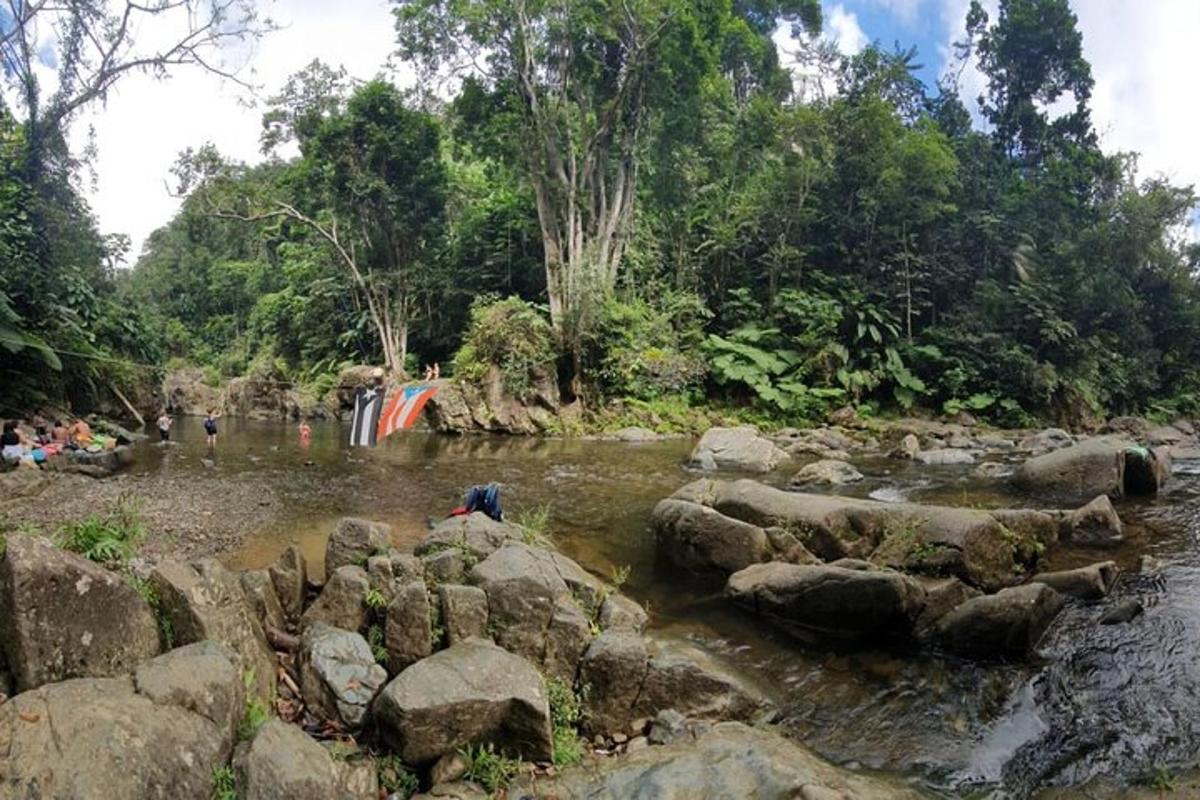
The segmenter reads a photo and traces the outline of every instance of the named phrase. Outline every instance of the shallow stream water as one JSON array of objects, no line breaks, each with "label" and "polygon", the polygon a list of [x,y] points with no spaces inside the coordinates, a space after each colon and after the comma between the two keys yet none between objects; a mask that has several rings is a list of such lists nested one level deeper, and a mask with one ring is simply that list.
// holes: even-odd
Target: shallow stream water
[{"label": "shallow stream water", "polygon": [[[1152,501],[1118,505],[1129,541],[1116,551],[1053,547],[1043,559],[1047,568],[1064,568],[1112,558],[1126,570],[1113,596],[1099,605],[1070,604],[1043,641],[1038,658],[1023,664],[982,664],[915,651],[830,648],[789,638],[722,602],[719,585],[705,584],[657,562],[648,520],[653,504],[696,476],[682,467],[693,442],[681,440],[642,444],[487,437],[446,438],[424,433],[400,432],[374,450],[347,450],[344,426],[316,422],[310,446],[300,447],[295,426],[224,418],[217,448],[208,452],[198,420],[185,419],[176,427],[174,447],[143,446],[134,471],[265,481],[284,501],[269,523],[249,532],[240,548],[222,556],[233,567],[266,566],[290,543],[298,543],[312,563],[321,564],[326,537],[340,515],[362,515],[392,523],[397,547],[406,548],[423,538],[429,519],[445,516],[472,482],[500,481],[508,515],[550,505],[550,530],[557,546],[595,574],[607,577],[615,567],[630,567],[625,590],[651,610],[651,634],[667,642],[683,640],[715,655],[771,694],[782,710],[780,722],[791,735],[838,764],[899,774],[945,797],[1026,798],[1044,788],[1081,786],[1100,778],[1117,783],[1143,783],[1160,769],[1193,768],[1200,754],[1200,478],[1182,464],[1167,492]],[[1001,483],[972,478],[969,467],[920,467],[880,459],[855,462],[868,479],[846,491],[856,496],[988,507],[1037,505],[1031,499],[1006,493]],[[1101,626],[1097,620],[1112,603],[1138,597],[1146,612],[1127,625]],[[1161,562],[1143,570],[1143,555]]]}]

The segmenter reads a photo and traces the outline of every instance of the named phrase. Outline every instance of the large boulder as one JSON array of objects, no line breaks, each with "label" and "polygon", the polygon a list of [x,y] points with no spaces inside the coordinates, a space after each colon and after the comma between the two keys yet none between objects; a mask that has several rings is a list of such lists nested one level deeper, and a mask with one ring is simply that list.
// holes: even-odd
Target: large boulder
[{"label": "large boulder", "polygon": [[705,432],[691,454],[689,464],[703,470],[729,469],[756,472],[769,472],[789,459],[789,455],[768,438],[762,437],[754,427],[744,426],[733,428],[714,427]]},{"label": "large boulder", "polygon": [[443,433],[487,432],[526,435],[549,433],[560,429],[560,396],[555,376],[552,371],[540,375],[530,389],[517,396],[506,387],[502,371],[493,364],[479,383],[448,380],[435,382],[439,392],[429,399],[425,409],[425,416],[432,428]]},{"label": "large boulder", "polygon": [[209,409],[218,408],[222,404],[220,390],[206,384],[203,370],[196,368],[187,368],[168,373],[164,379],[162,390],[166,408],[169,413],[194,416],[204,416]]},{"label": "large boulder", "polygon": [[1062,514],[1060,526],[1060,538],[1075,544],[1095,546],[1113,546],[1123,541],[1123,525],[1108,496],[1101,495],[1078,509]]},{"label": "large boulder", "polygon": [[[298,727],[276,719],[265,723],[250,742],[240,747],[233,761],[239,800],[280,800],[284,798],[338,798],[338,773],[330,754]],[[207,797],[204,793],[195,797]]]},{"label": "large boulder", "polygon": [[[136,690],[133,677],[76,679],[47,685],[21,694],[0,705],[0,796],[33,800],[76,800],[80,798],[204,798],[210,796],[212,770],[228,762],[232,737],[228,715],[240,687],[241,679],[237,665],[215,666],[201,650],[188,655],[166,655],[182,660],[161,669],[153,661],[140,671],[142,690]],[[180,682],[190,672],[197,680],[191,687]]]},{"label": "large boulder", "polygon": [[74,677],[101,677],[128,673],[140,662],[157,654],[160,648],[159,630],[151,607],[130,584],[92,562],[57,548],[41,536],[9,535],[6,550],[0,565],[0,645],[19,691]]},{"label": "large boulder", "polygon": [[1014,540],[1013,534],[990,511],[909,503],[890,503],[854,498],[784,491],[752,480],[725,481],[699,480],[680,488],[672,498],[709,506],[725,516],[767,529],[776,526],[797,537],[807,550],[826,562],[845,557],[869,558],[885,566],[936,576],[954,576],[983,589],[994,590],[1009,584],[1020,567],[1019,551],[1032,545]]},{"label": "large boulder", "polygon": [[302,627],[319,622],[346,630],[361,631],[367,624],[366,595],[370,588],[370,582],[366,571],[357,566],[342,566],[331,574],[319,596],[304,613],[301,619]]},{"label": "large boulder", "polygon": [[366,568],[369,557],[379,554],[387,553],[391,546],[391,527],[385,524],[359,518],[347,517],[339,520],[326,545],[325,563],[326,575],[331,575],[341,567],[350,565]]},{"label": "large boulder", "polygon": [[246,600],[238,577],[211,558],[189,563],[164,562],[155,567],[150,579],[159,596],[160,609],[170,621],[177,644],[186,644],[212,639],[240,655],[242,671],[253,678],[254,695],[266,703],[273,695],[276,675],[276,660],[258,618]]},{"label": "large boulder", "polygon": [[437,653],[409,667],[387,685],[374,702],[373,714],[383,741],[409,765],[427,764],[468,745],[491,744],[504,753],[532,760],[549,760],[553,754],[548,702],[541,676],[531,662],[482,640],[468,640]]},{"label": "large boulder", "polygon": [[1110,436],[1087,439],[1077,444],[1030,458],[1017,468],[1012,479],[1017,487],[1030,492],[1083,502],[1100,494],[1118,500],[1128,495],[1151,494],[1157,491],[1169,476],[1169,465],[1164,456],[1142,448],[1125,439]]},{"label": "large boulder", "polygon": [[363,637],[357,633],[334,628],[322,623],[315,623],[306,629],[301,639],[298,664],[301,691],[307,707],[324,719],[338,721],[347,729],[355,729],[361,726],[371,702],[387,680],[387,672],[375,661],[371,648]]},{"label": "large boulder", "polygon": [[422,581],[411,581],[399,587],[386,612],[385,641],[388,657],[388,668],[393,673],[397,673],[432,653],[434,644],[431,623],[431,611],[426,584]]},{"label": "large boulder", "polygon": [[769,537],[761,527],[726,516],[709,507],[684,500],[669,498],[659,502],[654,509],[651,519],[659,547],[672,562],[687,569],[728,575],[750,565],[770,560],[773,552]]},{"label": "large boulder", "polygon": [[1048,586],[1040,583],[1031,584],[1005,589],[995,594],[968,599],[940,619],[934,627],[934,637],[941,646],[950,651],[969,656],[1023,657],[1034,649],[1064,604],[1062,596]]},{"label": "large boulder", "polygon": [[775,562],[751,566],[729,577],[725,593],[738,605],[774,621],[786,628],[846,638],[890,636],[907,637],[924,606],[925,592],[919,582],[905,574],[883,569],[857,569],[831,565],[804,565]]},{"label": "large boulder", "polygon": [[1041,573],[1032,577],[1030,582],[1044,584],[1062,594],[1076,597],[1085,600],[1098,600],[1108,595],[1116,581],[1119,574],[1119,569],[1114,561],[1106,561],[1079,568],[1061,571]]},{"label": "large boulder", "polygon": [[211,722],[220,733],[223,752],[232,749],[245,704],[243,679],[237,654],[224,645],[206,640],[177,648],[140,665],[134,674],[136,692],[159,705],[174,706],[190,711]]},{"label": "large boulder", "polygon": [[653,798],[657,800],[694,800],[698,798],[794,798],[798,800],[917,800],[926,796],[902,783],[834,766],[795,742],[769,730],[756,729],[737,722],[721,722],[695,740],[689,738],[668,745],[645,748],[622,757],[588,761],[560,772],[557,776],[521,782],[507,793],[509,800],[582,800],[596,798]]}]

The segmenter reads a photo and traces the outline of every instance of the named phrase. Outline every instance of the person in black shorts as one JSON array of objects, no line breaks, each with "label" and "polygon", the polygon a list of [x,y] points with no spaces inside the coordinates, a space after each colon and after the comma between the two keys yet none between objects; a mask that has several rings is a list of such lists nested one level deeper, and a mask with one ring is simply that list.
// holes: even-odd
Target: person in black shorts
[{"label": "person in black shorts", "polygon": [[209,409],[203,423],[206,434],[206,442],[209,447],[213,447],[216,445],[217,435],[216,415],[214,409]]},{"label": "person in black shorts", "polygon": [[164,442],[169,440],[170,436],[170,430],[173,424],[173,420],[164,409],[157,421],[157,427],[160,434],[160,440]]}]

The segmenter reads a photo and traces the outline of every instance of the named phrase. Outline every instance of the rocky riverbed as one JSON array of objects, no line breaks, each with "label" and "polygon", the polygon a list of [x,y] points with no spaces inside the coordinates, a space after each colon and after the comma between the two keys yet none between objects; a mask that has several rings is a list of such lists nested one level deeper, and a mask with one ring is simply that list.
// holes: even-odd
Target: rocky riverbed
[{"label": "rocky riverbed", "polygon": [[[511,515],[547,507],[554,544],[595,577],[621,573],[627,595],[648,607],[647,661],[678,653],[732,678],[763,698],[783,731],[803,746],[787,758],[819,757],[917,780],[916,789],[948,796],[1025,797],[1044,787],[1085,785],[1099,796],[1120,796],[1121,787],[1147,786],[1194,763],[1200,732],[1192,727],[1194,625],[1196,508],[1200,508],[1187,426],[1108,431],[1119,443],[1054,431],[1002,432],[938,423],[853,424],[764,436],[748,430],[717,431],[694,445],[625,431],[621,442],[405,435],[374,451],[346,451],[337,425],[316,424],[312,446],[302,450],[291,426],[226,418],[216,452],[205,450],[198,427],[182,420],[173,446],[141,445],[134,465],[112,480],[63,475],[13,493],[0,511],[10,530],[17,519],[49,529],[124,493],[143,497],[150,530],[138,567],[145,575],[165,564],[215,553],[226,569],[265,569],[293,545],[319,581],[329,536],[343,514],[389,522],[388,546],[412,552],[470,482],[500,479]],[[731,575],[756,564],[771,568],[849,570],[846,579],[891,582],[889,569],[920,585],[891,595],[902,634],[830,640],[791,616],[792,600],[770,614],[724,590]],[[955,607],[974,597],[989,599],[1036,573],[1067,573],[1041,581],[1066,600],[1042,622],[1015,616],[1022,638],[994,637],[986,641],[1025,644],[1005,654],[953,653],[921,621],[934,595]],[[651,528],[654,506],[674,495],[726,520],[708,532],[734,529],[746,538],[737,547],[698,549],[693,528],[672,553]],[[1159,446],[1175,459],[1175,478],[1156,485],[1158,496],[1127,492],[1123,470]],[[557,787],[561,797],[621,785],[619,776],[658,773],[661,748],[629,755],[630,770]],[[725,748],[744,746],[741,730],[722,728],[715,739],[672,745],[720,762]],[[755,507],[776,493],[798,509],[792,523],[773,526]],[[613,753],[647,732],[640,716],[599,748]],[[1043,484],[1020,487],[1009,477],[1047,455]],[[1096,496],[1101,491],[1120,528],[1106,509],[1087,524],[1072,524]],[[964,527],[926,524],[930,506],[971,523]],[[783,585],[797,598],[811,578],[789,573]],[[433,553],[433,570],[454,569],[454,553]],[[844,629],[848,603],[837,601],[828,616]],[[827,512],[848,523],[856,536],[822,522]],[[442,607],[441,594],[426,592],[429,609]],[[1115,625],[1100,622],[1116,610],[1127,615]],[[382,665],[391,679],[406,659]],[[762,489],[732,491],[749,477]],[[1003,621],[986,607],[971,617]],[[765,457],[766,468],[740,459]],[[1100,482],[1079,484],[1080,471]]]}]

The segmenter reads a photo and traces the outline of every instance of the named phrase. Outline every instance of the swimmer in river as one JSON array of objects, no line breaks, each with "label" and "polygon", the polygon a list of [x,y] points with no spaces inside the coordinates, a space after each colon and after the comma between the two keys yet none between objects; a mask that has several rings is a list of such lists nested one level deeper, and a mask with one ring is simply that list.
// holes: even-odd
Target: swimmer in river
[{"label": "swimmer in river", "polygon": [[299,435],[299,441],[302,446],[308,446],[311,439],[311,428],[306,420],[302,420],[299,425],[298,429]]}]

